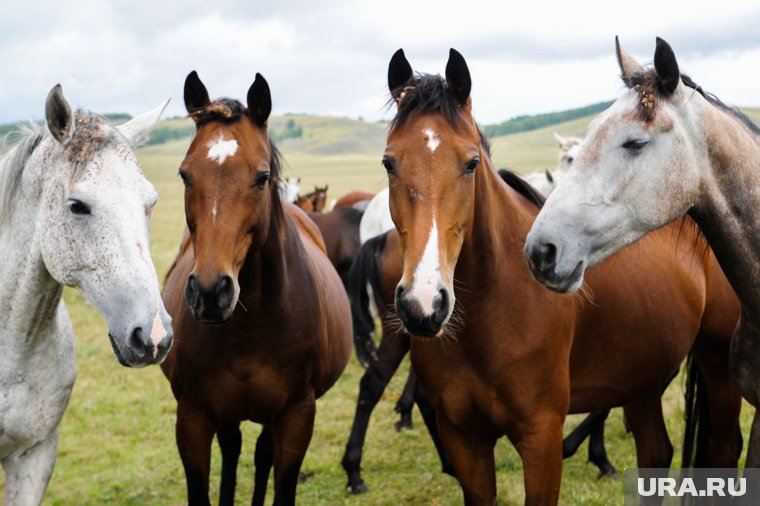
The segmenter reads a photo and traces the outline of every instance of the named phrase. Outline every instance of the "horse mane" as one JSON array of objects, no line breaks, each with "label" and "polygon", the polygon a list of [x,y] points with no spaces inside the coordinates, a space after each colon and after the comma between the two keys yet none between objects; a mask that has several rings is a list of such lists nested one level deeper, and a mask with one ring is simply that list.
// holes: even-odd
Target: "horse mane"
[{"label": "horse mane", "polygon": [[[449,90],[446,81],[442,76],[417,72],[415,76],[406,83],[398,100],[393,96],[387,101],[388,108],[397,103],[397,114],[391,121],[389,125],[390,133],[399,128],[410,119],[425,113],[439,113],[458,131],[465,123],[460,110],[461,104]],[[481,140],[482,147],[490,157],[490,145],[480,128],[476,125],[477,130]]]},{"label": "horse mane", "polygon": [[20,137],[14,146],[0,162],[0,227],[6,222],[9,216],[22,179],[24,169],[29,158],[45,136],[46,132],[40,123],[30,123],[19,128]]},{"label": "horse mane", "polygon": [[[654,117],[656,110],[655,106],[658,95],[661,91],[655,70],[652,68],[629,75],[622,78],[627,86],[636,90],[639,95],[638,112],[645,122],[650,122]],[[712,105],[733,116],[748,128],[751,132],[760,137],[760,128],[745,114],[737,108],[726,105],[715,95],[704,90],[688,75],[681,73],[681,80],[682,84],[696,91]]]},{"label": "horse mane", "polygon": [[[247,107],[238,100],[226,97],[222,97],[201,108],[194,110],[188,114],[196,123],[197,128],[211,121],[218,121],[228,124],[240,121],[243,116],[247,116],[256,125]],[[270,158],[269,162],[270,168],[270,191],[272,202],[273,217],[279,224],[284,218],[279,190],[282,171],[282,155],[267,131],[267,139],[269,144]]]},{"label": "horse mane", "polygon": [[535,205],[540,209],[545,202],[546,198],[531,185],[516,173],[508,169],[503,168],[498,170],[498,174],[505,183]]}]

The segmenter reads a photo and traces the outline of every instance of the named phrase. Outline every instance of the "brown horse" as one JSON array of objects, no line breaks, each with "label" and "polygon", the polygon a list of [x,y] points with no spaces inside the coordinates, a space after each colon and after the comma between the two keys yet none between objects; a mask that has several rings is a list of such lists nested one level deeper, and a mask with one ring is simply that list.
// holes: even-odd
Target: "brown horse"
[{"label": "brown horse", "polygon": [[301,195],[297,196],[295,203],[297,206],[307,212],[315,212],[319,213],[323,212],[326,202],[327,193],[328,185],[322,188],[315,186],[315,190],[302,196]]},{"label": "brown horse", "polygon": [[223,459],[219,504],[233,504],[236,468],[241,446],[240,421],[251,420],[264,426],[256,446],[256,481],[253,504],[263,504],[270,467],[274,464],[275,504],[294,504],[299,470],[311,438],[317,399],[332,386],[346,366],[351,347],[350,311],[346,294],[326,254],[320,233],[303,211],[289,204],[281,204],[277,188],[280,167],[279,154],[267,134],[267,121],[271,108],[270,88],[259,73],[247,93],[247,108],[234,99],[212,101],[195,71],[186,78],[184,93],[186,107],[198,130],[179,171],[185,186],[185,212],[189,232],[183,240],[179,256],[167,277],[163,299],[174,320],[175,343],[162,367],[177,400],[176,440],[185,470],[189,504],[209,504],[208,480],[212,437],[217,434]]},{"label": "brown horse", "polygon": [[308,213],[313,222],[317,225],[323,237],[328,257],[338,273],[344,286],[348,287],[348,273],[358,250],[361,245],[359,237],[359,226],[363,212],[356,209],[350,207],[331,210],[327,213],[315,212]]},{"label": "brown horse", "polygon": [[367,203],[374,197],[373,193],[358,190],[354,190],[337,199],[333,205],[333,209],[337,209],[347,207],[352,207],[363,202]]},{"label": "brown horse", "polygon": [[398,111],[390,126],[383,162],[389,179],[391,213],[400,237],[403,273],[395,291],[395,309],[411,336],[411,359],[420,384],[436,410],[439,434],[462,488],[466,504],[493,504],[496,496],[493,449],[497,438],[505,433],[522,457],[527,504],[557,504],[562,472],[562,426],[566,414],[623,406],[636,442],[638,467],[668,467],[673,456],[660,405],[661,392],[690,350],[700,368],[709,399],[711,430],[708,452],[711,466],[734,467],[739,457],[736,445],[740,397],[728,374],[728,353],[731,335],[738,317],[738,302],[692,221],[661,229],[588,272],[586,297],[568,297],[548,291],[533,281],[522,254],[524,240],[542,201],[525,186],[519,191],[505,184],[494,170],[487,145],[471,114],[470,74],[463,56],[451,49],[445,77],[415,74],[400,49],[391,59],[387,81]]}]

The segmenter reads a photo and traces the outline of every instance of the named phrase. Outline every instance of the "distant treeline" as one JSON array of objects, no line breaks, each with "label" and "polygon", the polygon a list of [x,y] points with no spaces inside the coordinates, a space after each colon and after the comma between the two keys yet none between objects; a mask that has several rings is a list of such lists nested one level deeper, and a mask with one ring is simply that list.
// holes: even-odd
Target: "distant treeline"
[{"label": "distant treeline", "polygon": [[284,129],[274,129],[269,133],[275,141],[281,141],[285,139],[294,138],[301,138],[303,134],[303,130],[301,126],[296,123],[292,118],[288,119],[288,120]]},{"label": "distant treeline", "polygon": [[613,101],[607,101],[575,109],[558,112],[535,115],[521,115],[496,125],[488,125],[484,127],[484,133],[490,137],[509,134],[537,129],[599,113],[611,105]]}]

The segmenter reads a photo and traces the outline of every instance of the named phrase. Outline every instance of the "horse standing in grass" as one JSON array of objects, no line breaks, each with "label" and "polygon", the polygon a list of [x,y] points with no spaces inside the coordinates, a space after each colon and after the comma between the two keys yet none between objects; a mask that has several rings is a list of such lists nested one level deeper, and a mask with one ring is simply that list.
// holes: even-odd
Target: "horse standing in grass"
[{"label": "horse standing in grass", "polygon": [[741,400],[727,372],[730,336],[739,308],[730,291],[708,289],[723,276],[708,249],[700,246],[700,233],[690,221],[643,237],[639,247],[623,252],[589,272],[588,299],[558,295],[533,282],[523,257],[523,241],[543,201],[522,180],[506,185],[491,165],[488,147],[471,114],[470,74],[463,56],[451,49],[445,77],[414,74],[401,49],[390,59],[388,85],[398,110],[390,126],[383,162],[389,180],[391,213],[400,237],[403,272],[395,291],[395,310],[411,339],[411,359],[419,381],[436,412],[439,435],[462,488],[466,504],[493,504],[496,494],[493,448],[498,438],[505,433],[520,454],[523,464],[527,504],[557,504],[562,470],[562,425],[567,412],[589,412],[622,405],[635,437],[638,467],[668,467],[673,456],[660,405],[661,392],[691,349],[708,393],[711,430],[707,454],[714,467],[735,467],[740,453],[736,441]]},{"label": "horse standing in grass", "polygon": [[333,202],[332,209],[337,209],[347,207],[354,207],[362,211],[364,211],[369,202],[374,196],[374,194],[367,192],[358,190],[354,190],[342,196]]},{"label": "horse standing in grass", "polygon": [[[524,252],[535,278],[555,290],[565,292],[576,290],[582,285],[586,269],[646,234],[686,214],[695,220],[706,237],[742,303],[741,318],[735,334],[731,355],[731,373],[745,399],[756,408],[760,407],[760,329],[760,235],[757,217],[760,211],[760,129],[742,113],[725,105],[680,71],[674,51],[667,42],[657,37],[653,68],[646,69],[621,48],[616,38],[616,50],[623,81],[629,90],[589,125],[585,146],[564,184],[550,198],[530,231]],[[746,461],[746,467],[760,467],[760,409],[754,417]]]},{"label": "horse standing in grass", "polygon": [[149,253],[149,220],[158,195],[143,174],[131,148],[143,141],[159,118],[166,104],[119,126],[109,125],[104,118],[85,110],[72,111],[58,84],[49,93],[45,108],[47,131],[35,124],[0,162],[0,278],[3,323],[0,327],[0,458],[5,475],[5,505],[36,505],[41,503],[57,457],[57,429],[69,400],[76,374],[75,346],[72,325],[62,297],[63,284],[76,287],[107,321],[109,338],[118,361],[125,366],[138,367],[162,362],[172,342],[171,321],[161,300],[157,276]]},{"label": "horse standing in grass", "polygon": [[294,504],[299,470],[312,435],[317,399],[333,385],[347,364],[351,348],[350,312],[345,291],[327,256],[319,231],[300,208],[280,202],[278,187],[281,160],[266,130],[271,107],[269,86],[259,73],[247,93],[247,108],[234,99],[212,101],[195,71],[186,78],[184,93],[186,108],[196,124],[196,135],[179,169],[185,188],[185,213],[189,231],[165,283],[164,300],[174,319],[176,342],[163,367],[177,401],[176,438],[185,471],[189,504],[209,504],[208,482],[212,439],[216,433],[223,458],[219,505],[233,505],[237,463],[241,447],[240,421],[251,420],[264,426],[256,445],[256,472],[253,505],[263,505],[270,468],[274,463],[275,504]]}]

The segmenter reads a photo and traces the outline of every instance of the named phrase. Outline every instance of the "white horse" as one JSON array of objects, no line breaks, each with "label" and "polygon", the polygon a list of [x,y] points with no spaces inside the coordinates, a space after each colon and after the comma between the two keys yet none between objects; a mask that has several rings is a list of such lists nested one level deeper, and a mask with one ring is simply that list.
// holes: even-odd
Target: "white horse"
[{"label": "white horse", "polygon": [[121,365],[142,366],[163,361],[172,341],[171,320],[162,303],[156,273],[149,252],[149,219],[158,195],[139,167],[131,147],[145,139],[166,104],[117,127],[110,126],[100,116],[80,110],[73,114],[58,85],[51,90],[46,103],[47,133],[42,125],[29,127],[22,138],[0,163],[0,306],[2,317],[0,328],[0,458],[5,475],[5,505],[40,505],[56,459],[58,426],[68,402],[76,375],[74,337],[71,322],[61,297],[63,285],[77,287],[108,322],[110,343]]},{"label": "white horse", "polygon": [[295,203],[300,193],[300,177],[289,177],[279,181],[280,199],[285,202]]},{"label": "white horse", "polygon": [[560,150],[559,155],[559,164],[553,173],[548,168],[543,172],[535,172],[527,175],[523,178],[546,197],[550,194],[564,177],[573,162],[580,152],[583,140],[577,137],[565,137],[555,132],[553,134]]},{"label": "white horse", "polygon": [[760,128],[740,112],[725,105],[681,72],[674,51],[668,43],[657,38],[652,68],[644,67],[621,48],[616,38],[616,51],[623,81],[628,89],[589,125],[584,148],[564,182],[549,198],[536,219],[526,239],[525,255],[534,277],[555,291],[570,292],[582,287],[585,270],[652,231],[688,213],[700,227],[742,304],[740,320],[731,344],[730,369],[734,380],[745,399],[756,408],[745,463],[747,468],[760,467],[760,289],[760,151]]},{"label": "white horse", "polygon": [[376,194],[367,205],[360,222],[360,242],[362,244],[371,238],[381,234],[395,227],[391,217],[389,206],[389,189],[386,187]]}]

